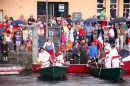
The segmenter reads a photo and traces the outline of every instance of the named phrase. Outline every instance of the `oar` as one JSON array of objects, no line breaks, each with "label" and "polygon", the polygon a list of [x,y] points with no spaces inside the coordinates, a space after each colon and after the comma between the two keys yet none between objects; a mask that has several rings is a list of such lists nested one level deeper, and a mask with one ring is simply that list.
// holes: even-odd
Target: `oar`
[{"label": "oar", "polygon": [[26,76],[40,69],[42,67],[38,68],[37,69],[30,72],[24,75],[25,76]]}]

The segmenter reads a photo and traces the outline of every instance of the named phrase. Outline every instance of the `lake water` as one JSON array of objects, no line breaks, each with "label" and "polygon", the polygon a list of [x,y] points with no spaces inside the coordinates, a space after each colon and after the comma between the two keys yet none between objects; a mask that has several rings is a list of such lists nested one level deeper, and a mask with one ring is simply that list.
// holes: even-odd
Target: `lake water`
[{"label": "lake water", "polygon": [[124,79],[119,82],[115,82],[107,80],[97,78],[92,76],[88,74],[68,74],[66,75],[66,79],[64,80],[52,80],[54,81],[50,80],[52,81],[48,80],[41,80],[37,78],[40,75],[38,74],[34,73],[27,76],[21,75],[16,75],[4,76],[0,76],[0,86],[130,86],[130,75],[126,75],[122,78]]}]

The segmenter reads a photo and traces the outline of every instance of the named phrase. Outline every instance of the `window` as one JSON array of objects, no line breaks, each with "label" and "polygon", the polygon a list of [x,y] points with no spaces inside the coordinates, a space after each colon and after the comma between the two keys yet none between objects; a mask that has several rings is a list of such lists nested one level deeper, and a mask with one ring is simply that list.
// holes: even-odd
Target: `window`
[{"label": "window", "polygon": [[110,0],[110,8],[113,6],[115,6],[116,11],[118,14],[118,9],[117,11],[118,7],[118,0]]},{"label": "window", "polygon": [[37,15],[46,15],[46,3],[42,2],[38,2],[37,5]]},{"label": "window", "polygon": [[64,4],[59,4],[59,12],[64,12]]},{"label": "window", "polygon": [[0,21],[2,21],[2,11],[0,9]]},{"label": "window", "polygon": [[129,14],[130,16],[130,0],[124,0],[124,7],[127,7],[127,11]]},{"label": "window", "polygon": [[100,11],[101,13],[103,6],[104,8],[104,0],[97,0],[97,17],[99,20],[100,16]]}]

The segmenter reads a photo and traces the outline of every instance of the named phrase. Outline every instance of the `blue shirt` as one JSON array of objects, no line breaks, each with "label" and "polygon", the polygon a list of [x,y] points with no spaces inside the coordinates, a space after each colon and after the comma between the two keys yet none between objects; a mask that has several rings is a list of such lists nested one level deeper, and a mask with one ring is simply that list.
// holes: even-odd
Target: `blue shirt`
[{"label": "blue shirt", "polygon": [[73,49],[73,53],[74,55],[78,55],[79,53],[78,48],[74,47]]},{"label": "blue shirt", "polygon": [[93,58],[97,58],[98,56],[98,48],[95,44],[95,46],[90,46],[89,49],[89,55]]},{"label": "blue shirt", "polygon": [[110,9],[110,13],[112,18],[115,18],[116,16],[116,9]]},{"label": "blue shirt", "polygon": [[[85,28],[85,29],[88,33],[90,30],[92,30],[92,26],[90,25],[86,25]],[[88,36],[89,36],[92,34],[90,33],[85,34]]]}]

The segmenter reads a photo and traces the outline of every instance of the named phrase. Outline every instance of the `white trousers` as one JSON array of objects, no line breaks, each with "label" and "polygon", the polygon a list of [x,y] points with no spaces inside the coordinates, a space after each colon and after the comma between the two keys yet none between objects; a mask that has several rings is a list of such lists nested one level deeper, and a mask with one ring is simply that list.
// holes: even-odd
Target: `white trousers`
[{"label": "white trousers", "polygon": [[123,35],[119,36],[116,40],[116,47],[119,48],[119,44],[122,49],[123,47]]},{"label": "white trousers", "polygon": [[112,61],[112,67],[120,67],[120,64],[119,66],[120,62],[119,58],[114,58]]},{"label": "white trousers", "polygon": [[111,64],[112,58],[110,55],[111,54],[106,54],[106,57],[109,57],[105,59],[105,67],[107,68],[111,68]]},{"label": "white trousers", "polygon": [[109,57],[105,59],[105,68],[111,68],[111,59],[112,61],[111,57]]},{"label": "white trousers", "polygon": [[48,61],[43,63],[42,62],[41,68],[49,67],[50,66],[50,62]]},{"label": "white trousers", "polygon": [[60,63],[56,62],[55,66],[62,66],[62,63]]}]

